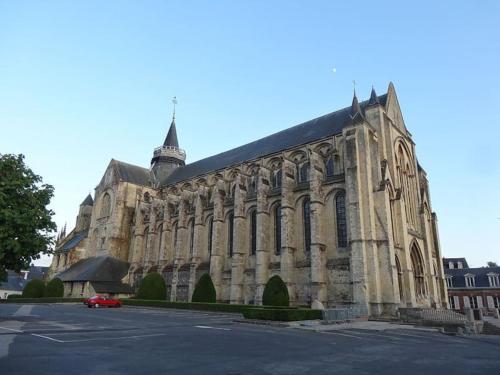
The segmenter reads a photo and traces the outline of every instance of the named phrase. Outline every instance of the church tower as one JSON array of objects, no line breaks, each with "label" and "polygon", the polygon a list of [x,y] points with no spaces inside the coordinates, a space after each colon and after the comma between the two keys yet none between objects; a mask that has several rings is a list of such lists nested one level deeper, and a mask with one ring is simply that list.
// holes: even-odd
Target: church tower
[{"label": "church tower", "polygon": [[176,130],[175,117],[175,105],[177,102],[174,96],[173,102],[174,104],[174,109],[172,121],[168,133],[162,146],[156,148],[151,162],[151,169],[155,185],[162,181],[166,178],[177,168],[185,165],[186,156],[185,151],[179,148]]}]

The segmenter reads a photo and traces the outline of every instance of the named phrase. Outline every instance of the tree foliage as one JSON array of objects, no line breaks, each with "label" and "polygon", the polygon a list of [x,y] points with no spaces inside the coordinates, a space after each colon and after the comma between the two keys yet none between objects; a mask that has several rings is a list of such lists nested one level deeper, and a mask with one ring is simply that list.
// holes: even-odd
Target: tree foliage
[{"label": "tree foliage", "polygon": [[274,306],[289,306],[289,296],[287,287],[281,278],[277,274],[276,276],[271,277],[266,284],[263,294],[263,305]]},{"label": "tree foliage", "polygon": [[488,267],[498,267],[498,264],[496,262],[490,261],[488,262],[487,263]]},{"label": "tree foliage", "polygon": [[27,283],[23,290],[22,297],[27,298],[40,298],[44,296],[45,290],[45,284],[42,280],[38,279],[33,279]]},{"label": "tree foliage", "polygon": [[64,293],[64,286],[62,281],[58,278],[54,278],[47,283],[45,290],[44,297],[63,297]]},{"label": "tree foliage", "polygon": [[42,178],[34,173],[30,168],[24,164],[24,155],[0,154],[0,277],[7,268],[18,272],[29,267],[33,259],[38,259],[41,253],[47,254],[51,252],[53,241],[52,233],[56,230],[56,226],[52,219],[54,212],[46,208],[54,194],[54,189],[51,185],[43,184]]},{"label": "tree foliage", "polygon": [[199,302],[216,303],[216,291],[211,278],[209,274],[205,272],[200,278],[198,282],[195,287],[192,298],[192,302]]},{"label": "tree foliage", "polygon": [[151,300],[165,300],[166,296],[166,287],[165,282],[163,278],[159,273],[154,272],[146,275],[142,280],[140,284],[139,289],[137,293],[136,298],[140,299]]}]

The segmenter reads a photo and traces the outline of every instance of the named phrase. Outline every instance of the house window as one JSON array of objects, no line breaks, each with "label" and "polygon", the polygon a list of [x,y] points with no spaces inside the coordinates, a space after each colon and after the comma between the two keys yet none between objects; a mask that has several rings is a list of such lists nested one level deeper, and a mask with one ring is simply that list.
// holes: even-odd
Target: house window
[{"label": "house window", "polygon": [[308,252],[310,251],[311,243],[311,226],[310,205],[310,201],[308,197],[304,199],[303,208],[303,223],[304,237],[305,251]]},{"label": "house window", "polygon": [[281,205],[277,205],[274,211],[274,226],[275,232],[274,230],[275,242],[275,253],[276,255],[280,255],[281,251],[281,219],[282,215],[281,210]]},{"label": "house window", "polygon": [[499,279],[499,275],[497,274],[489,273],[488,276],[490,287],[498,287],[500,286]]},{"label": "house window", "polygon": [[448,264],[448,268],[450,269],[454,269],[454,264],[451,260]]},{"label": "house window", "polygon": [[234,217],[233,213],[230,213],[228,217],[228,244],[229,256],[232,257],[233,253],[233,241],[234,221]]},{"label": "house window", "polygon": [[466,274],[468,275],[465,275],[465,279],[466,287],[475,287],[475,276],[470,274]]},{"label": "house window", "polygon": [[282,184],[282,171],[283,170],[279,169],[272,174],[272,188],[275,189],[281,188]]},{"label": "house window", "polygon": [[250,222],[251,230],[251,234],[250,232],[251,240],[251,255],[255,255],[256,253],[256,245],[257,235],[256,230],[257,232],[256,221],[256,210],[251,211],[251,224]]},{"label": "house window", "polygon": [[83,282],[81,288],[81,295],[85,294],[84,293],[85,287],[85,282]]},{"label": "house window", "polygon": [[469,298],[470,307],[474,309],[477,309],[478,307],[478,301],[476,296],[471,296],[467,297]]},{"label": "house window", "polygon": [[448,299],[449,299],[449,303],[450,309],[456,309],[455,302],[454,298],[451,296],[449,296]]},{"label": "house window", "polygon": [[493,300],[494,307],[498,309],[499,307],[500,309],[500,297],[496,296],[495,297],[494,295]]},{"label": "house window", "polygon": [[213,217],[211,217],[209,221],[208,230],[208,250],[210,256],[212,252],[212,246],[213,228]]},{"label": "house window", "polygon": [[463,263],[460,261],[458,261],[457,264],[457,268],[459,269],[463,269]]},{"label": "house window", "polygon": [[345,204],[345,194],[338,194],[335,199],[336,218],[337,230],[337,241],[339,247],[347,247],[347,226]]},{"label": "house window", "polygon": [[446,284],[448,288],[452,288],[453,287],[452,276],[446,275]]}]

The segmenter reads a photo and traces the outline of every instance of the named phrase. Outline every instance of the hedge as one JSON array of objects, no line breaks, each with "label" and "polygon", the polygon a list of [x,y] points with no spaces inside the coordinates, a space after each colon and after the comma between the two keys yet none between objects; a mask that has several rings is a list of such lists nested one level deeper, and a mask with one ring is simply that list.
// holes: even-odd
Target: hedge
[{"label": "hedge", "polygon": [[49,297],[62,298],[64,294],[64,286],[62,281],[59,278],[55,278],[53,279],[47,283],[45,290],[44,297]]},{"label": "hedge", "polygon": [[260,306],[248,305],[243,305],[220,303],[212,303],[190,302],[172,302],[168,301],[136,299],[122,299],[123,305],[137,306],[154,307],[169,308],[190,310],[213,311],[225,312],[240,313],[248,309],[256,308],[260,308]]},{"label": "hedge", "polygon": [[205,272],[200,278],[198,282],[195,287],[192,298],[192,302],[196,302],[215,303],[216,301],[216,291],[211,278],[209,274]]},{"label": "hedge", "polygon": [[13,297],[9,296],[8,299],[0,299],[0,303],[68,303],[83,302],[84,298],[58,298],[53,297],[31,298],[26,298],[21,296],[19,297]]},{"label": "hedge", "polygon": [[267,320],[278,321],[290,321],[307,320],[322,319],[322,314],[321,310],[299,309],[278,309],[272,308],[268,309],[265,308],[261,309],[250,309],[243,311],[244,318],[249,319]]},{"label": "hedge", "polygon": [[137,293],[136,298],[140,299],[151,300],[165,300],[166,296],[166,287],[165,282],[163,278],[159,273],[154,272],[152,273],[148,273],[142,280],[140,284],[139,289]]},{"label": "hedge", "polygon": [[263,304],[270,306],[289,306],[289,296],[287,287],[281,278],[277,274],[276,276],[271,277],[266,284],[263,294]]},{"label": "hedge", "polygon": [[17,299],[22,298],[24,297],[20,294],[11,294],[7,296],[7,299]]},{"label": "hedge", "polygon": [[28,298],[40,298],[44,296],[45,290],[45,284],[42,280],[38,279],[33,279],[28,282],[24,288],[22,294],[23,297]]}]

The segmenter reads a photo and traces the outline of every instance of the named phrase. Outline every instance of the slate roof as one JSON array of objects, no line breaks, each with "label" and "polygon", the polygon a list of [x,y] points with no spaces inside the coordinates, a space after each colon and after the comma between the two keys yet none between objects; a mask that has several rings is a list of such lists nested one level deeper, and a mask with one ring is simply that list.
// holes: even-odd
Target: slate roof
[{"label": "slate roof", "polygon": [[61,251],[65,252],[69,251],[77,246],[82,240],[86,238],[88,234],[88,230],[87,230],[76,233],[71,239],[70,239],[61,245],[57,250],[57,251]]},{"label": "slate roof", "polygon": [[91,282],[91,284],[96,293],[100,293],[127,294],[133,294],[134,290],[131,286],[120,282]]},{"label": "slate roof", "polygon": [[21,275],[15,274],[16,273],[12,274],[9,273],[6,281],[0,282],[0,290],[14,291],[21,292],[28,281],[24,279]]},{"label": "slate roof", "polygon": [[93,199],[91,195],[89,193],[88,195],[85,199],[81,204],[80,206],[93,206]]},{"label": "slate roof", "polygon": [[111,163],[112,163],[115,170],[120,180],[138,185],[149,186],[151,181],[151,177],[149,169],[112,159]]},{"label": "slate roof", "polygon": [[107,256],[100,256],[84,259],[79,261],[66,270],[55,276],[64,281],[86,281],[109,282],[121,282],[121,279],[127,274],[129,267],[129,263]]},{"label": "slate roof", "polygon": [[165,146],[171,146],[179,148],[179,145],[176,130],[175,119],[173,119],[171,124],[167,135],[163,144]]},{"label": "slate roof", "polygon": [[443,258],[443,265],[445,269],[448,269],[449,265],[449,262],[453,262],[456,268],[458,262],[461,262],[464,269],[465,268],[469,268],[466,258],[462,257],[460,258]]},{"label": "slate roof", "polygon": [[452,283],[453,287],[449,289],[461,288],[474,289],[474,288],[466,287],[465,278],[465,274],[471,274],[475,276],[475,288],[487,288],[491,288],[489,282],[488,274],[492,273],[500,275],[500,267],[482,267],[478,268],[446,269],[444,271],[445,275],[452,276]]},{"label": "slate roof", "polygon": [[[182,181],[213,171],[219,170],[251,160],[278,152],[297,146],[319,140],[342,132],[342,130],[351,119],[350,115],[351,107],[347,107],[337,111],[300,124],[255,141],[233,149],[186,165],[178,168],[164,180],[159,184],[162,186],[170,185]],[[385,106],[387,99],[387,94],[378,97],[380,104]],[[368,104],[368,100],[359,104],[363,112]]]}]

